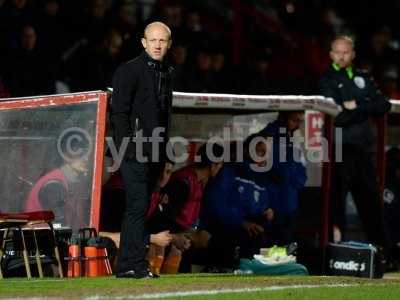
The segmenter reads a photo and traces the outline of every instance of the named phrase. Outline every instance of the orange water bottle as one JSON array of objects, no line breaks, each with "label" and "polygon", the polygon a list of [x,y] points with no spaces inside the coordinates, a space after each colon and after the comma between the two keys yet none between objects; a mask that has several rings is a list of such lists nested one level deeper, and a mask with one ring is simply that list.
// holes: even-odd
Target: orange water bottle
[{"label": "orange water bottle", "polygon": [[150,271],[154,274],[159,274],[160,272],[161,267],[164,260],[164,247],[157,246],[153,244],[150,244],[149,251],[148,249],[147,257],[149,264]]},{"label": "orange water bottle", "polygon": [[90,277],[95,277],[100,276],[98,265],[98,249],[97,242],[96,238],[91,238],[87,241],[87,245],[84,247],[85,265],[85,276]]},{"label": "orange water bottle", "polygon": [[67,273],[67,277],[80,277],[81,275],[81,256],[80,241],[79,237],[73,235],[71,238],[68,248],[68,262]]},{"label": "orange water bottle", "polygon": [[172,245],[170,250],[164,261],[161,269],[161,273],[174,274],[178,273],[179,268],[182,257],[182,252],[179,250],[173,245]]}]

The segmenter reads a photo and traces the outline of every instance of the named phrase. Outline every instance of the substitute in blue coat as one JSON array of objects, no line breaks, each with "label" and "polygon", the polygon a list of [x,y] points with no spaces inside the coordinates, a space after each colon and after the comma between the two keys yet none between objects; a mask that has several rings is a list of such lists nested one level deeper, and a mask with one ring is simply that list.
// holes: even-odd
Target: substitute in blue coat
[{"label": "substitute in blue coat", "polygon": [[282,245],[294,242],[295,221],[299,205],[299,192],[305,185],[307,178],[304,158],[300,149],[294,147],[292,139],[294,133],[300,126],[303,121],[303,112],[280,112],[277,120],[267,125],[259,134],[273,136],[273,162],[272,167],[278,175],[278,194],[271,206],[275,212],[274,232],[277,237],[277,243]]},{"label": "substitute in blue coat", "polygon": [[254,254],[258,253],[260,247],[262,247],[264,239],[264,227],[273,217],[273,213],[270,207],[270,201],[268,191],[265,187],[259,186],[253,181],[243,177],[243,164],[239,164],[225,165],[213,181],[206,189],[206,195],[203,204],[201,216],[201,227],[210,232],[212,237],[209,246],[209,253],[208,264],[220,267],[235,267],[234,262],[234,258],[252,258]]},{"label": "substitute in blue coat", "polygon": [[267,188],[257,185],[254,181],[244,178],[240,169],[243,167],[238,164],[224,166],[213,182],[209,186],[207,189],[206,201],[202,216],[204,216],[202,221],[205,226],[212,226],[217,223],[225,226],[234,227],[245,227],[247,222],[253,223],[253,220],[260,218],[270,207],[270,203]]}]

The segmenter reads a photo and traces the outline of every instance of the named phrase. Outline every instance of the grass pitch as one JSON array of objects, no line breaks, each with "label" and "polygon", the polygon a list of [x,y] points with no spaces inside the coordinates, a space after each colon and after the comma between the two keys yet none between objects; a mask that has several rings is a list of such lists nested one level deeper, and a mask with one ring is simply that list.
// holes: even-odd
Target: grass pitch
[{"label": "grass pitch", "polygon": [[321,276],[293,277],[244,276],[205,274],[192,274],[188,275],[165,275],[158,279],[144,279],[140,280],[128,279],[117,279],[113,277],[66,279],[6,279],[0,280],[0,299],[83,299],[92,300],[115,299],[179,299],[241,299],[245,300],[256,299],[294,299],[323,299],[363,299],[396,300],[400,299],[400,276],[395,275],[388,279],[374,280],[344,277],[325,277]]}]

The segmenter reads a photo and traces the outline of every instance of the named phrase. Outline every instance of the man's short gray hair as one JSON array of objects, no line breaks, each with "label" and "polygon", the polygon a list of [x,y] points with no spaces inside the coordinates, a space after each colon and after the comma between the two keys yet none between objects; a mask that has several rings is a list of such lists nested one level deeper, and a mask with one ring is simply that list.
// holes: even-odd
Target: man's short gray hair
[{"label": "man's short gray hair", "polygon": [[159,26],[163,28],[167,31],[169,35],[169,39],[171,39],[171,35],[172,35],[170,28],[164,23],[159,21],[155,21],[157,22],[153,22],[147,25],[144,30],[144,37],[146,37],[146,33],[151,27],[155,26]]},{"label": "man's short gray hair", "polygon": [[354,41],[350,36],[346,35],[340,35],[336,37],[332,40],[331,45],[331,49],[335,42],[336,42],[340,40],[348,42],[352,47],[354,50]]}]

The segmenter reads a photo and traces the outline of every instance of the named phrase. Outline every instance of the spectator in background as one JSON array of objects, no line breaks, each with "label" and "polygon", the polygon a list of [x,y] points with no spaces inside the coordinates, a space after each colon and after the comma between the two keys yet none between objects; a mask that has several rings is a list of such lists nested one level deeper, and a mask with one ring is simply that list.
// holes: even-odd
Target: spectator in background
[{"label": "spectator in background", "polygon": [[398,51],[393,45],[393,39],[391,31],[387,26],[385,26],[368,33],[365,37],[365,42],[360,44],[365,49],[360,55],[360,60],[369,62],[371,66],[370,74],[377,80],[377,82],[381,83],[383,79],[383,74],[386,70],[385,71],[386,67],[397,63],[399,59]]},{"label": "spectator in background", "polygon": [[14,51],[11,57],[7,62],[7,75],[10,79],[10,90],[11,96],[16,97],[45,95],[54,93],[55,85],[54,71],[49,69],[50,65],[48,57],[44,57],[37,47],[37,36],[35,28],[31,25],[25,25],[21,31],[19,48]]},{"label": "spectator in background", "polygon": [[68,29],[65,23],[64,17],[61,14],[60,9],[60,5],[59,0],[46,0],[41,8],[40,12],[36,20],[36,26],[38,33],[38,43],[42,50],[46,53],[46,57],[52,57],[56,61],[60,61],[62,52],[65,49],[70,38],[65,36],[68,35]]},{"label": "spectator in background", "polygon": [[176,91],[187,91],[187,68],[186,64],[187,54],[187,47],[182,44],[175,44],[170,51],[171,60],[174,65],[173,84],[174,85],[173,90]]},{"label": "spectator in background", "polygon": [[198,50],[195,59],[194,67],[188,72],[187,89],[188,92],[208,93],[214,90],[214,86],[217,84],[214,80],[213,72],[211,68],[212,64],[211,56],[209,50],[204,48]]},{"label": "spectator in background", "polygon": [[337,115],[334,121],[335,127],[341,129],[342,135],[341,141],[335,141],[342,143],[342,162],[335,161],[332,190],[332,224],[338,240],[338,233],[346,230],[345,217],[345,200],[348,192],[351,192],[354,200],[368,240],[370,242],[383,247],[385,243],[383,224],[383,217],[379,191],[375,169],[372,160],[373,156],[370,147],[373,143],[374,139],[369,122],[369,117],[376,116],[382,116],[391,109],[391,105],[378,89],[366,72],[353,68],[352,62],[355,57],[354,44],[353,40],[346,36],[339,36],[332,41],[330,55],[333,63],[320,81],[320,92],[326,97],[332,98],[342,108],[342,112]]},{"label": "spectator in background", "polygon": [[[8,75],[8,69],[7,71],[8,66],[6,63],[7,60],[6,55],[7,52],[5,48],[5,45],[3,44],[4,40],[2,29],[0,26],[0,65],[3,66],[0,70],[0,98],[5,98],[9,96],[10,95],[9,86],[7,80],[10,80],[10,76],[6,76]],[[0,8],[0,16],[1,14],[1,6]]]},{"label": "spectator in background", "polygon": [[260,51],[255,53],[252,57],[249,57],[249,68],[244,74],[244,78],[241,80],[245,95],[246,94],[256,94],[260,95],[277,94],[277,88],[270,70],[271,57],[271,53],[267,53],[264,51]]},{"label": "spectator in background", "polygon": [[[4,55],[4,52],[6,47],[5,43],[6,44],[7,31],[6,24],[1,24],[0,27],[0,56]],[[0,0],[0,19],[3,20],[6,18],[6,13],[4,8],[5,0]]]},{"label": "spectator in background", "polygon": [[203,31],[204,29],[202,24],[200,15],[198,11],[192,10],[193,11],[189,11],[186,16],[186,29],[191,33],[199,33]]},{"label": "spectator in background", "polygon": [[400,99],[400,91],[398,86],[399,80],[398,74],[398,70],[396,66],[390,66],[383,72],[382,81],[382,91],[392,99]]},{"label": "spectator in background", "polygon": [[391,147],[386,153],[386,160],[388,165],[397,161],[398,162],[400,162],[400,149],[396,147]]},{"label": "spectator in background", "polygon": [[1,19],[0,29],[3,45],[4,48],[8,50],[13,50],[18,48],[20,31],[23,26],[27,24],[33,24],[34,18],[34,12],[29,4],[27,0],[10,0],[5,3],[3,7],[0,7],[0,21]]},{"label": "spectator in background", "polygon": [[[62,61],[62,66],[63,78],[73,92],[79,92],[81,88],[80,80],[86,80],[80,72],[82,65],[86,62],[88,53],[94,49],[102,47],[102,41],[107,32],[111,28],[115,28],[114,23],[110,25],[108,15],[110,2],[106,0],[86,0],[84,1],[63,1],[61,6],[62,10],[62,15],[65,15],[67,31],[63,38],[66,42],[67,47],[63,52],[61,57]],[[99,64],[103,63],[100,60]]]},{"label": "spectator in background", "polygon": [[158,1],[156,0],[138,0],[137,3],[139,7],[139,14],[141,17],[141,19],[142,21],[147,20],[152,16],[154,9],[155,6]]},{"label": "spectator in background", "polygon": [[[206,30],[202,20],[200,12],[196,10],[187,10],[184,21],[180,35],[181,40],[188,45],[188,51],[190,55],[195,55],[197,50],[202,47],[205,47],[206,43],[209,43],[209,38],[210,38],[209,34]],[[190,62],[193,57],[189,57]]]},{"label": "spectator in background", "polygon": [[[60,92],[57,86],[62,82],[65,86],[65,71],[63,61],[63,53],[70,45],[72,41],[71,30],[69,22],[62,11],[62,2],[58,0],[44,0],[40,8],[35,17],[35,28],[37,29],[38,41],[38,46],[43,57],[47,57],[45,61],[53,74],[56,81],[56,85],[55,94]],[[66,92],[70,91],[69,86],[66,86]]]},{"label": "spectator in background", "polygon": [[83,34],[83,38],[87,39],[89,44],[93,45],[94,44],[99,43],[106,30],[107,26],[106,21],[106,14],[108,9],[107,5],[106,0],[87,0],[86,13],[81,22],[76,29],[82,34]]},{"label": "spectator in background", "polygon": [[232,82],[231,73],[228,69],[226,65],[226,55],[224,51],[218,47],[218,48],[211,52],[211,69],[213,74],[214,86],[212,89],[212,92],[217,93],[228,93],[232,91]]},{"label": "spectator in background", "polygon": [[202,23],[201,18],[199,11],[193,10],[189,10],[186,15],[184,27],[185,29],[185,34],[187,38],[191,37],[191,39],[193,39],[197,41],[199,41],[202,39],[197,39],[202,37],[205,33],[204,32],[204,27]]},{"label": "spectator in background", "polygon": [[0,74],[0,98],[5,98],[10,97],[10,93],[2,76]]},{"label": "spectator in background", "polygon": [[132,54],[136,55],[140,53],[141,50],[139,46],[140,30],[142,24],[137,20],[136,11],[136,7],[134,3],[130,1],[120,1],[115,4],[114,11],[111,18],[110,26],[115,29],[121,34],[123,41],[123,46],[121,50],[121,57],[122,61],[126,61],[132,58]]},{"label": "spectator in background", "polygon": [[[181,29],[183,17],[183,8],[180,4],[176,2],[173,2],[163,6],[162,11],[162,17],[164,21],[174,32],[175,33],[176,31]],[[179,37],[179,33],[177,33],[177,37]]]},{"label": "spectator in background", "polygon": [[321,14],[321,25],[324,31],[331,37],[338,36],[338,35],[346,33],[345,31],[347,30],[345,22],[343,18],[338,14],[337,10],[333,7],[327,7],[322,10]]},{"label": "spectator in background", "polygon": [[276,172],[278,180],[277,187],[277,196],[273,198],[274,200],[272,207],[275,212],[275,216],[273,232],[277,245],[286,245],[296,241],[295,235],[296,221],[299,205],[299,193],[304,188],[307,178],[304,158],[301,150],[298,146],[293,144],[293,140],[294,132],[299,129],[304,120],[304,112],[282,112],[279,112],[277,120],[268,124],[259,134],[273,137],[273,170]]},{"label": "spectator in background", "polygon": [[93,47],[80,59],[79,67],[77,66],[74,71],[76,72],[72,78],[71,88],[75,91],[104,90],[112,85],[112,76],[118,66],[121,62],[120,55],[121,49],[123,42],[121,35],[117,30],[109,30],[105,35],[101,44],[100,47]]}]

